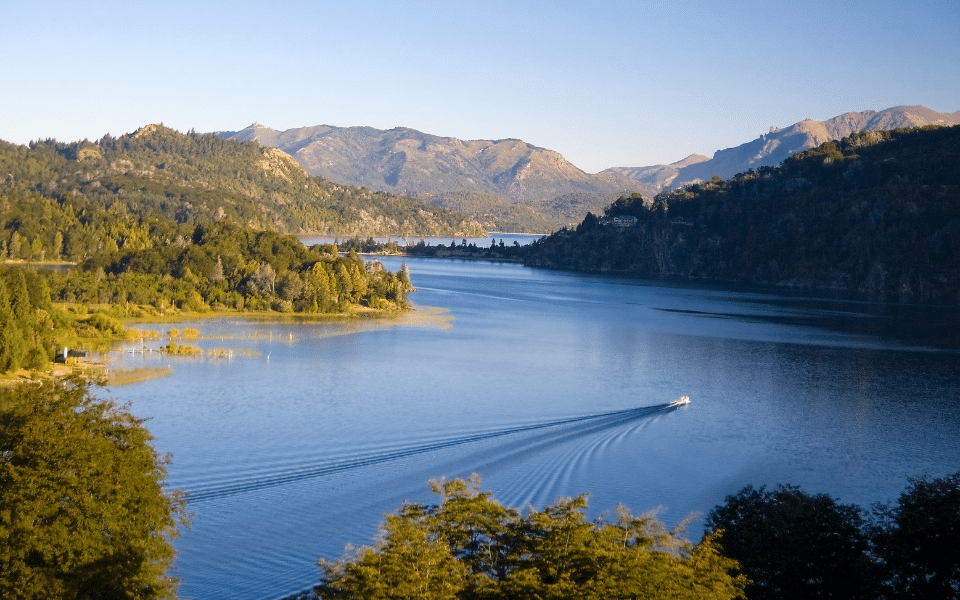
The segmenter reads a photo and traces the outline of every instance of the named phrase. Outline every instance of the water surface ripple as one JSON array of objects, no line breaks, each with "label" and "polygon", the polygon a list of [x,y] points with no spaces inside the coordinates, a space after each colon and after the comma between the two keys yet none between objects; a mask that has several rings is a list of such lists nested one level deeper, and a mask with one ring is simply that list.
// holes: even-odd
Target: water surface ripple
[{"label": "water surface ripple", "polygon": [[666,403],[658,406],[636,408],[509,428],[408,447],[401,447],[385,452],[360,456],[327,464],[321,464],[307,468],[263,474],[230,483],[207,487],[200,487],[186,491],[185,500],[191,504],[213,499],[333,474],[395,460],[406,457],[450,448],[457,446],[520,433],[575,424],[588,424],[589,428],[576,430],[579,435],[586,431],[595,432],[659,412],[675,410],[679,408]]},{"label": "water surface ripple", "polygon": [[[229,318],[176,324],[199,329],[203,337],[190,345],[229,351],[226,359],[170,357],[138,348],[109,355],[111,369],[146,369],[173,375],[104,391],[146,419],[158,451],[172,453],[167,484],[186,491],[193,524],[175,542],[183,598],[252,600],[281,598],[317,583],[317,558],[336,558],[347,544],[371,543],[384,514],[396,511],[403,501],[434,503],[428,479],[481,474],[485,485],[504,505],[541,507],[561,497],[589,493],[591,518],[624,504],[636,513],[658,508],[668,527],[692,515],[690,537],[700,537],[704,513],[744,487],[788,483],[864,506],[895,500],[911,476],[952,474],[960,465],[960,357],[956,311],[789,294],[643,282],[535,270],[512,264],[387,258],[391,271],[409,265],[420,319],[382,320],[270,321]],[[675,410],[666,404],[686,394],[693,403]],[[171,325],[145,325],[162,333]]]}]

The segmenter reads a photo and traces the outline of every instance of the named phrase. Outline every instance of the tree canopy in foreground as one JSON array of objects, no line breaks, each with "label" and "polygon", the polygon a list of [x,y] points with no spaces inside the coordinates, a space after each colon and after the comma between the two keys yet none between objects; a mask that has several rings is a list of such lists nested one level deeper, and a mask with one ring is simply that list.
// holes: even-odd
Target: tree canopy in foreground
[{"label": "tree canopy in foreground", "polygon": [[60,598],[109,600],[166,598],[175,596],[177,581],[165,574],[175,554],[170,541],[176,534],[183,507],[177,495],[164,493],[166,458],[155,451],[149,443],[152,438],[142,421],[113,403],[95,400],[84,381],[48,381],[0,388],[0,597],[23,600]]},{"label": "tree canopy in foreground", "polygon": [[725,503],[714,508],[708,515],[707,528],[715,533],[724,553],[740,562],[740,570],[752,581],[746,589],[749,600],[825,598],[870,599],[878,597],[880,582],[878,568],[869,555],[870,543],[863,510],[855,505],[842,505],[826,494],[809,495],[795,486],[782,485],[773,490],[748,486],[735,495],[727,497]]},{"label": "tree canopy in foreground", "polygon": [[955,600],[960,597],[960,479],[960,472],[940,478],[910,478],[909,485],[894,505],[876,503],[869,512],[856,505],[845,505],[825,494],[809,494],[794,486],[782,485],[773,490],[748,486],[713,509],[707,517],[707,535],[714,535],[722,553],[737,561],[741,572],[751,580],[745,591],[749,600],[818,598],[900,600]]},{"label": "tree canopy in foreground", "polygon": [[679,530],[669,531],[652,515],[635,516],[621,506],[613,519],[586,520],[587,497],[563,498],[553,504],[524,515],[514,508],[505,507],[481,490],[478,476],[468,480],[432,481],[431,488],[442,499],[438,505],[404,504],[398,513],[388,516],[374,545],[353,550],[336,561],[321,560],[322,580],[315,592],[317,598],[370,599],[521,599],[580,598],[584,599],[655,598],[725,599],[742,597],[747,578],[733,573],[738,563],[719,554],[712,536],[695,545],[681,536]]}]

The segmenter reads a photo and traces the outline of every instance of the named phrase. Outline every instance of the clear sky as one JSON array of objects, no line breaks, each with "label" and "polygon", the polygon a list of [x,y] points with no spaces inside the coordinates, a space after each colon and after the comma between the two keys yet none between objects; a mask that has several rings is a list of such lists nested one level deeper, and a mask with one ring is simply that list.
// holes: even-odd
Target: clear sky
[{"label": "clear sky", "polygon": [[960,1],[923,1],[659,1],[420,1],[156,0],[94,1],[3,0],[0,26],[0,139],[20,143],[52,137],[65,142],[127,133],[158,121],[181,131],[239,130],[255,121],[278,130],[323,124],[338,126],[409,127],[436,135],[470,139],[516,138],[557,151],[588,173],[615,166],[643,166],[677,161],[692,153],[708,154],[752,140],[773,126],[783,127],[806,118],[827,119],[845,112],[918,104],[943,112],[960,111]]}]

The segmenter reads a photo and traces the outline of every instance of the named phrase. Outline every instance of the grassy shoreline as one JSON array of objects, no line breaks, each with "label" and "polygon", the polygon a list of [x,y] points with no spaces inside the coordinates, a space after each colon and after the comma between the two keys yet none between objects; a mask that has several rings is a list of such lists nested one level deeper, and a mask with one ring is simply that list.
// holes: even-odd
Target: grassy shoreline
[{"label": "grassy shoreline", "polygon": [[[88,328],[84,334],[99,332],[103,335],[86,335],[74,332],[58,338],[58,355],[62,348],[80,349],[86,352],[105,352],[121,344],[152,339],[154,335],[144,336],[145,332],[137,331],[135,326],[141,324],[175,324],[216,319],[238,318],[250,321],[289,323],[317,323],[360,320],[366,319],[402,322],[416,322],[410,315],[415,312],[412,308],[372,308],[353,306],[347,311],[336,313],[295,313],[230,309],[198,311],[174,309],[161,310],[152,306],[123,304],[57,303],[53,305],[77,323],[102,314],[119,326],[110,332]],[[105,363],[91,361],[85,358],[72,358],[65,362],[51,362],[43,370],[23,368],[0,374],[0,385],[12,385],[23,382],[38,382],[51,377],[58,378],[76,376],[98,383],[107,383],[110,370]],[[155,375],[150,375],[143,379],[133,374],[126,374],[123,382],[109,383],[123,385],[149,379]],[[158,335],[157,339],[167,339],[166,334]]]}]

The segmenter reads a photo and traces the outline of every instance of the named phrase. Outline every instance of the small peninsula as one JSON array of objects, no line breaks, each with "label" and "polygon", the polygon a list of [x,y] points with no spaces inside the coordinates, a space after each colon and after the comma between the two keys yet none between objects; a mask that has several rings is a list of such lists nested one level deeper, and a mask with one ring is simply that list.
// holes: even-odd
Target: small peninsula
[{"label": "small peninsula", "polygon": [[[406,293],[412,289],[405,269],[391,274],[377,261],[364,261],[358,254],[327,244],[304,247],[294,233],[365,231],[362,221],[343,222],[352,202],[369,200],[369,192],[332,185],[309,176],[285,153],[250,142],[226,141],[214,135],[182,134],[162,126],[147,126],[130,135],[64,144],[51,139],[22,146],[0,142],[0,169],[7,175],[0,182],[0,314],[5,338],[0,342],[0,373],[42,372],[69,348],[125,338],[122,322],[134,319],[167,319],[190,315],[238,313],[340,315],[407,310]],[[439,230],[426,233],[478,235],[484,232],[448,210],[426,215]],[[396,216],[406,210],[403,198],[381,195],[367,203],[371,211],[391,209]]]}]

